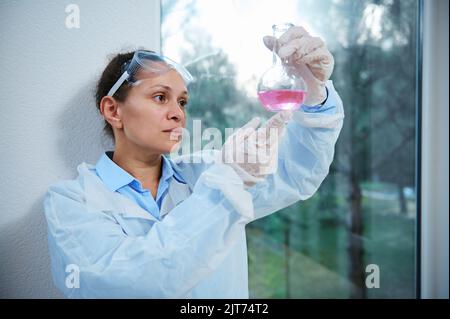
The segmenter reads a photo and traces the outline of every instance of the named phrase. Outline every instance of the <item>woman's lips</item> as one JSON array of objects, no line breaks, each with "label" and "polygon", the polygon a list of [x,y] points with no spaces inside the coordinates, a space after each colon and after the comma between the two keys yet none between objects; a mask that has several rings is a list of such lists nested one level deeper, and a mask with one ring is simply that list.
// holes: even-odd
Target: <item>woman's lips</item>
[{"label": "woman's lips", "polygon": [[182,136],[183,128],[181,127],[178,127],[170,129],[166,130],[163,130],[163,132],[171,134],[170,135],[170,140],[174,140],[178,141],[181,136]]},{"label": "woman's lips", "polygon": [[168,130],[163,130],[163,132],[179,132],[181,133],[183,129],[182,127],[174,127],[176,128],[166,129]]}]

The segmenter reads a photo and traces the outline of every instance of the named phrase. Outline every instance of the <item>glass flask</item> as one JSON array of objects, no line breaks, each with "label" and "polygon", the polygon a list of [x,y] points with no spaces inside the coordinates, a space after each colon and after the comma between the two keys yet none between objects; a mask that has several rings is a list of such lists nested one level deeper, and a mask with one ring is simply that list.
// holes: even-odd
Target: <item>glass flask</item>
[{"label": "glass flask", "polygon": [[[278,49],[276,44],[272,48],[273,64],[268,70],[264,72],[259,81],[257,91],[258,99],[265,109],[272,112],[276,112],[284,110],[298,110],[305,99],[307,92],[307,87],[305,82],[302,77],[289,71],[287,66],[285,66],[287,61],[281,61],[280,57],[276,53]],[[291,27],[295,25],[291,23],[285,23],[283,24],[277,24],[272,26],[273,36],[278,39],[283,34]]]}]

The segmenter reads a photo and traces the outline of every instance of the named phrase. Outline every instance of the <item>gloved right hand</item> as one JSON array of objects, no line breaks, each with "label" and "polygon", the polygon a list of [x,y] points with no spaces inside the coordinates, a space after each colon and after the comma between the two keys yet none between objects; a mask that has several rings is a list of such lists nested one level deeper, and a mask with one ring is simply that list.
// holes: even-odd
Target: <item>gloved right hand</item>
[{"label": "gloved right hand", "polygon": [[291,111],[281,111],[271,117],[263,127],[257,129],[260,123],[260,118],[254,118],[238,130],[226,140],[223,146],[219,161],[231,166],[241,178],[244,183],[245,187],[250,187],[265,179],[267,175],[275,173],[277,169],[278,159],[278,146],[283,134],[286,122],[290,120],[293,114]]},{"label": "gloved right hand", "polygon": [[334,60],[333,56],[322,39],[318,37],[312,37],[302,26],[295,26],[287,30],[278,40],[272,36],[265,36],[263,39],[264,43],[268,49],[272,50],[274,46],[278,55],[289,67],[290,71],[303,77],[308,87],[308,93],[304,104],[310,106],[314,106],[324,102],[327,96],[326,83],[333,71],[334,67]]}]

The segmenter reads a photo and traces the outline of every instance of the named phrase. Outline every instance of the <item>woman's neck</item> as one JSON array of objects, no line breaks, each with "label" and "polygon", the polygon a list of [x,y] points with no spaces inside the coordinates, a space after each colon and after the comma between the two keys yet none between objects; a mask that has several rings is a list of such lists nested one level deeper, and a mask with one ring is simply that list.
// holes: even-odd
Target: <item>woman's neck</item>
[{"label": "woman's neck", "polygon": [[139,152],[116,146],[112,160],[118,165],[139,181],[144,188],[150,190],[155,198],[161,174],[162,162],[162,154],[155,154]]}]

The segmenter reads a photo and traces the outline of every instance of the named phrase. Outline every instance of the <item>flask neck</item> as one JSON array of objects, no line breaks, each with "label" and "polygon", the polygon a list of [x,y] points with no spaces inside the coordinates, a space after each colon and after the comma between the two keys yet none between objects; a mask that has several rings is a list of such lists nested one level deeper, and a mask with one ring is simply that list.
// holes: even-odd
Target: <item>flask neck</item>
[{"label": "flask neck", "polygon": [[291,23],[283,23],[281,24],[275,24],[272,26],[273,36],[278,39],[289,29],[295,25]]},{"label": "flask neck", "polygon": [[[288,29],[294,26],[292,23],[283,23],[281,24],[275,24],[272,26],[273,36],[274,37],[278,40]],[[278,56],[276,52],[278,51],[279,47],[278,42],[276,42],[272,49],[273,59],[273,65],[275,66],[279,66],[283,65],[281,60]]]}]

